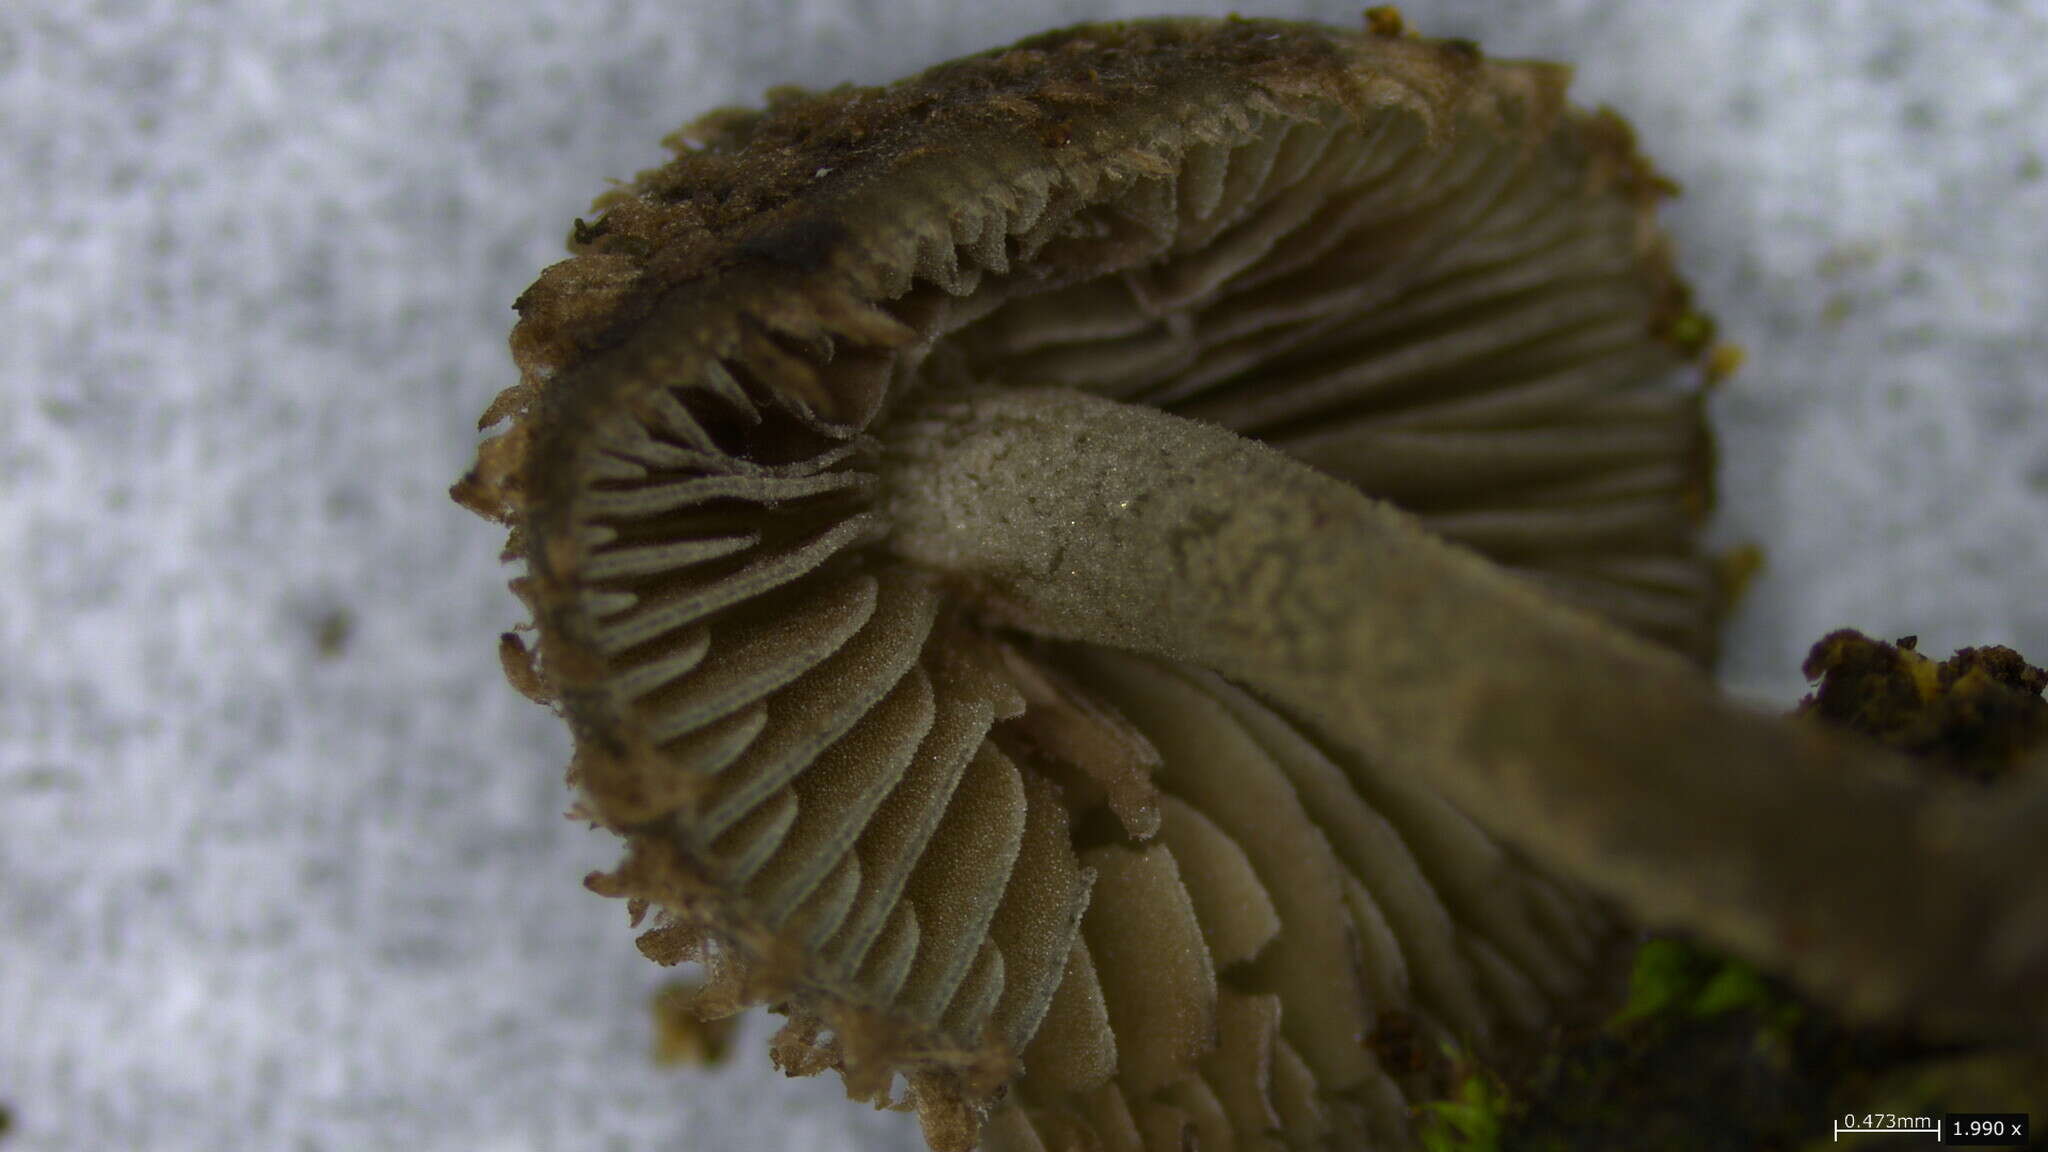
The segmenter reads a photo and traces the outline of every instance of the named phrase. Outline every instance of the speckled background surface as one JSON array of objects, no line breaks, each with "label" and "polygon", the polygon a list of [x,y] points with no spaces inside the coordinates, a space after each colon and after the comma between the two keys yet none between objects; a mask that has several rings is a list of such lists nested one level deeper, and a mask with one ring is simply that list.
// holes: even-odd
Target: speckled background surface
[{"label": "speckled background surface", "polygon": [[[0,1149],[911,1149],[914,1124],[844,1104],[834,1081],[785,1083],[766,1063],[767,1021],[751,1020],[730,1066],[695,1076],[651,1066],[647,997],[664,975],[633,952],[622,908],[582,892],[578,878],[613,859],[608,840],[562,818],[566,734],[501,683],[492,639],[520,614],[494,558],[500,536],[442,495],[470,458],[475,413],[512,375],[503,342],[515,297],[603,181],[656,161],[658,137],[695,113],[779,82],[878,81],[1064,21],[1148,11],[1150,4],[837,0],[558,3],[13,0],[0,9],[0,996],[0,1101],[14,1116]],[[1469,0],[1406,6],[1424,30],[1579,64],[1578,96],[1621,108],[1688,192],[1667,216],[1693,280],[1751,362],[1715,402],[1726,458],[1719,537],[1763,543],[1770,563],[1735,619],[1725,678],[1741,694],[1789,705],[1805,645],[1835,625],[1920,635],[1925,651],[2000,640],[2048,658],[2048,553],[2035,529],[2048,511],[2043,319],[2048,310],[2048,188],[2037,116],[2048,103],[2048,14],[2031,4],[1542,1],[1496,6]],[[1355,4],[1256,5],[1240,11],[1357,20]]]}]

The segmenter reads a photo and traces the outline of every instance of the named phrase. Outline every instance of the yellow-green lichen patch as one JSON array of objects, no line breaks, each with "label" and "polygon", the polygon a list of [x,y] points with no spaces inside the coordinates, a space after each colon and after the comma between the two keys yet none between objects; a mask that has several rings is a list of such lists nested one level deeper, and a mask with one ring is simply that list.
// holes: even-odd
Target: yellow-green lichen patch
[{"label": "yellow-green lichen patch", "polygon": [[2048,672],[2032,665],[2010,648],[1995,646],[1959,649],[1949,660],[1937,662],[1917,652],[1916,636],[1886,644],[1849,629],[1826,636],[1812,648],[1802,671],[1819,685],[1799,706],[1799,713],[1863,734],[1947,770],[1981,781],[2002,776],[2048,736],[2048,703],[2041,698]]}]

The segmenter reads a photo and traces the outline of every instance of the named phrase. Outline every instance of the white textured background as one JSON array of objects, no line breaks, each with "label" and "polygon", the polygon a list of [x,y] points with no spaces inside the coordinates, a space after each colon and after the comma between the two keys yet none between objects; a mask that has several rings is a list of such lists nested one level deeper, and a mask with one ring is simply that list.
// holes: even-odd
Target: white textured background
[{"label": "white textured background", "polygon": [[[608,842],[561,818],[564,732],[500,682],[492,641],[519,614],[493,558],[500,536],[442,495],[471,456],[473,416],[512,375],[503,343],[514,299],[603,182],[658,160],[657,138],[696,112],[782,82],[877,81],[1062,22],[1146,11],[1145,3],[741,2],[6,0],[0,4],[0,1098],[16,1118],[0,1152],[22,1149],[910,1149],[911,1122],[842,1104],[833,1081],[783,1083],[766,1065],[766,1022],[754,1021],[730,1067],[701,1076],[650,1067],[646,996],[662,975],[632,950],[622,908],[583,893],[578,878],[613,858]],[[2042,415],[2048,207],[2044,6],[2038,3],[1532,2],[1462,2],[1409,4],[1424,30],[1580,64],[1579,97],[1620,107],[1688,192],[1668,217],[1702,297],[1752,359],[1716,402],[1725,451],[1721,537],[1763,542],[1770,565],[1736,620],[1726,676],[1737,691],[1790,704],[1804,646],[1835,625],[1920,634],[1928,651],[2001,640],[2048,659],[2048,556],[2035,529],[2048,511],[2048,419]],[[1240,9],[1356,21],[1356,3]]]}]

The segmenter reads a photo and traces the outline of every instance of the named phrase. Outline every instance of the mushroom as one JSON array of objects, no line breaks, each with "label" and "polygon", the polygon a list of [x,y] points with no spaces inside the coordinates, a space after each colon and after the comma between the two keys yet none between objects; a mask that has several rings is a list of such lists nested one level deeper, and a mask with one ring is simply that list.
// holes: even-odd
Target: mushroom
[{"label": "mushroom", "polygon": [[626,838],[624,863],[587,883],[656,916],[640,947],[656,961],[705,964],[707,1015],[766,1001],[788,1016],[773,1056],[791,1074],[839,1069],[854,1098],[915,1105],[933,1148],[1150,1148],[1401,1144],[1409,1095],[1429,1078],[1376,1041],[1399,1035],[1509,1051],[1593,991],[1629,914],[1692,927],[1858,1007],[1981,1032],[2048,1022],[2048,917],[2025,881],[2043,808],[1940,788],[1867,747],[1744,713],[1711,690],[1712,582],[1693,536],[1709,490],[1699,391],[1678,381],[1700,341],[1650,212],[1666,190],[1617,118],[1567,107],[1564,70],[1415,38],[1383,9],[1359,33],[1264,20],[1161,20],[1056,31],[882,88],[771,92],[766,112],[720,111],[683,130],[674,161],[613,192],[521,302],[512,345],[523,375],[482,420],[509,420],[454,495],[506,524],[539,642],[501,641],[512,681],[566,716],[583,812]]}]

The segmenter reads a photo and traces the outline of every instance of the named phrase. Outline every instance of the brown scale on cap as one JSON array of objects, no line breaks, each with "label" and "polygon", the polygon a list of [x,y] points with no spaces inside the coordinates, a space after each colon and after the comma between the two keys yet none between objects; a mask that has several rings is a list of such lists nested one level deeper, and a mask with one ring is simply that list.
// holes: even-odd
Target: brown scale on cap
[{"label": "brown scale on cap", "polygon": [[[1452,709],[1487,700],[1485,675],[1528,677],[1520,612],[1679,676],[1685,663],[1555,603],[1558,596],[1699,662],[1712,652],[1714,580],[1693,536],[1710,491],[1690,314],[1650,211],[1667,191],[1616,118],[1567,107],[1564,70],[1417,39],[1379,10],[1363,33],[1263,21],[1168,20],[1070,28],[878,88],[771,92],[767,110],[715,112],[678,134],[676,159],[604,197],[571,248],[521,299],[513,347],[523,377],[485,416],[511,420],[455,494],[509,526],[538,643],[503,642],[512,679],[572,724],[583,808],[627,839],[626,861],[589,886],[655,913],[647,955],[708,966],[707,1011],[769,1003],[789,1017],[773,1055],[792,1074],[838,1069],[853,1097],[885,1102],[899,1072],[934,1148],[1398,1147],[1442,1039],[1497,1051],[1534,1036],[1591,988],[1618,923],[1603,903],[1537,869],[1415,767],[1451,729],[1346,728],[1376,693],[1332,709],[1299,683],[1342,684],[1349,652],[1408,670],[1480,668],[1441,692]],[[1354,640],[1344,599],[1379,576],[1314,559],[1382,529],[1392,516],[1401,564],[1448,565],[1501,603],[1417,644]],[[1114,540],[1162,541],[1146,562],[1059,536],[1084,520]],[[1172,469],[1214,463],[1184,484],[1130,479],[1155,455]],[[1146,581],[1229,575],[1188,603]],[[1071,468],[1033,439],[1041,416],[1080,453]],[[1304,486],[1307,501],[1255,516],[1256,495]],[[1282,624],[1234,622],[1265,597],[1283,599]],[[1561,647],[1553,676],[1575,682],[1581,666]],[[1137,408],[1135,441],[1107,440]],[[1263,538],[1298,522],[1298,545]]]}]

